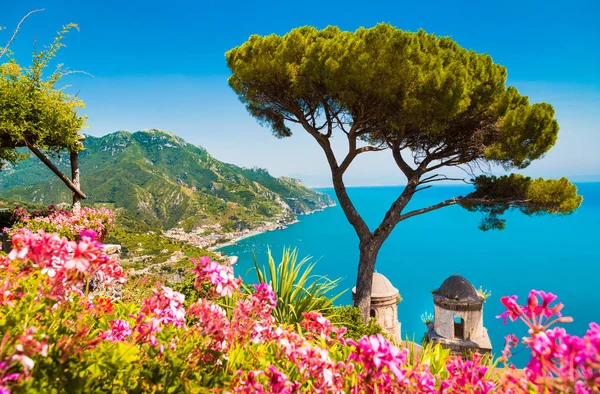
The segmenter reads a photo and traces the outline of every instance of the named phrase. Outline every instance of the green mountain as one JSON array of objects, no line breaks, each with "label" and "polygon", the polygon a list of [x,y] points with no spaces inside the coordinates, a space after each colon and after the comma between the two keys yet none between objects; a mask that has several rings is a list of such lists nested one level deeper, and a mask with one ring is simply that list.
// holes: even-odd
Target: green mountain
[{"label": "green mountain", "polygon": [[[303,186],[300,181],[288,177],[275,178],[263,169],[248,169],[221,162],[211,157],[204,148],[195,146],[168,132],[152,129],[132,133],[120,131],[99,138],[87,136],[84,144],[85,150],[80,153],[81,187],[88,196],[85,204],[102,204],[117,208],[124,208],[128,214],[153,226],[165,229],[182,226],[187,230],[203,225],[220,223],[227,230],[237,230],[255,227],[265,222],[294,220],[297,214],[307,213],[334,204],[329,196]],[[71,192],[55,175],[34,156],[15,166],[6,166],[0,174],[0,195],[5,198],[42,204],[54,204],[71,201]],[[66,173],[70,173],[68,154],[53,159],[57,166]]]}]

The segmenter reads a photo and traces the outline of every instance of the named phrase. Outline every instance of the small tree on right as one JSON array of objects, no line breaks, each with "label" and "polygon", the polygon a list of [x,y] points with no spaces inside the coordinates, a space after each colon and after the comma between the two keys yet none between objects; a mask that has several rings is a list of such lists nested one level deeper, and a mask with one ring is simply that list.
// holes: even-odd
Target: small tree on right
[{"label": "small tree on right", "polygon": [[[297,28],[284,35],[253,36],[245,43],[226,53],[227,63],[232,72],[229,83],[249,112],[279,138],[292,136],[289,124],[297,124],[313,137],[324,152],[332,175],[332,182],[341,207],[358,236],[360,255],[354,302],[368,321],[373,272],[379,249],[397,224],[412,217],[445,207],[459,204],[468,210],[483,212],[481,230],[500,229],[505,226],[501,215],[511,207],[530,215],[540,213],[569,214],[582,204],[576,188],[565,177],[558,180],[532,179],[518,174],[496,177],[479,170],[495,164],[508,169],[522,169],[541,157],[555,144],[559,128],[551,104],[542,103],[532,104],[513,87],[506,86],[506,68],[493,63],[489,56],[466,50],[447,37],[439,37],[423,32],[405,32],[387,24],[380,24],[373,28],[361,28],[351,33],[332,26],[321,30],[311,27]],[[386,149],[406,179],[406,186],[389,208],[381,223],[375,229],[369,227],[354,206],[345,186],[344,175],[358,155]],[[415,194],[439,181],[453,179],[444,170],[457,167],[467,172],[475,188],[470,194],[449,199],[428,207],[409,211],[405,208]],[[347,140],[347,152],[339,157],[333,149],[331,139],[336,135]],[[404,247],[409,248],[413,234],[406,236]]]}]

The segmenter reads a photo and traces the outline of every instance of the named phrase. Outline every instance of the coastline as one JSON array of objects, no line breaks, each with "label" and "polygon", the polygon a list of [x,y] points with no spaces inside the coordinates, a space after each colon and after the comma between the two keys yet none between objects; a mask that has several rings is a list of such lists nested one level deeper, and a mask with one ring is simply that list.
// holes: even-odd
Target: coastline
[{"label": "coastline", "polygon": [[[212,251],[218,251],[225,247],[234,245],[238,242],[244,239],[256,236],[257,235],[271,231],[274,231],[278,229],[286,229],[288,224],[286,224],[285,227],[280,228],[276,228],[272,230],[250,230],[250,234],[240,236],[232,239],[224,243],[214,245],[209,247],[207,250]],[[288,223],[291,224],[296,223],[297,221]]]},{"label": "coastline", "polygon": [[185,232],[182,228],[174,228],[162,233],[167,237],[182,241],[194,246],[204,248],[209,251],[216,253],[228,260],[231,265],[237,263],[237,256],[228,256],[218,250],[230,246],[236,245],[240,241],[267,232],[286,229],[288,226],[299,222],[298,217],[304,215],[309,215],[317,212],[321,212],[328,208],[334,207],[338,204],[334,203],[305,212],[296,213],[294,219],[286,221],[285,218],[278,218],[273,222],[264,223],[256,228],[252,229],[246,229],[238,232],[230,233],[221,233],[219,224],[201,227],[189,233]]},{"label": "coastline", "polygon": [[[307,215],[313,214],[317,212],[321,212],[328,208],[334,207],[337,205],[335,202],[331,205],[328,205],[324,207],[308,211],[309,212],[295,213],[296,217],[294,220],[287,222],[285,222],[273,228],[248,230],[251,233],[233,238],[227,242],[209,247],[208,250],[216,252],[225,247],[230,246],[236,245],[240,241],[244,239],[252,237],[267,232],[286,229],[288,226],[299,222],[299,219],[297,217]],[[220,252],[224,257],[228,257],[221,252]],[[235,255],[230,257],[236,257]]]}]

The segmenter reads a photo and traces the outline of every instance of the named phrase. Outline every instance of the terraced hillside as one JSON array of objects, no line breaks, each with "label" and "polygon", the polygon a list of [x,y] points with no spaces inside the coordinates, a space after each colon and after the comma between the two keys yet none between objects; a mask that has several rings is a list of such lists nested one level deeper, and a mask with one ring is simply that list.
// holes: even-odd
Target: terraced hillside
[{"label": "terraced hillside", "polygon": [[[296,214],[305,213],[333,204],[329,196],[303,186],[298,180],[284,177],[278,178],[272,176],[264,169],[248,169],[221,162],[211,157],[205,149],[189,143],[171,133],[154,129],[131,132],[119,131],[99,138],[88,136],[85,142],[85,150],[80,155],[82,189],[89,197],[84,203],[91,204],[103,204],[116,208],[124,208],[128,214],[153,226],[162,228],[183,227],[188,230],[198,226],[219,223],[227,230],[237,230],[254,227],[265,222],[294,220]],[[32,157],[14,167],[8,166],[0,173],[0,196],[17,200],[45,204],[67,202],[71,200],[71,192],[37,158]],[[61,169],[68,173],[68,154],[54,160]]]}]

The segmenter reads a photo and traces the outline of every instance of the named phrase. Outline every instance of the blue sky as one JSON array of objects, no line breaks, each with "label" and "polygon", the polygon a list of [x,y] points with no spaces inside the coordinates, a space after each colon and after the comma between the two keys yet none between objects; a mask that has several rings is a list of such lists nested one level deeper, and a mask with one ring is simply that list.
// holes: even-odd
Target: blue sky
[{"label": "blue sky", "polygon": [[[596,18],[600,13],[600,1],[400,1],[338,2],[314,1],[282,2],[160,1],[121,1],[21,0],[0,6],[0,25],[8,28],[0,34],[0,42],[5,42],[19,19],[31,9],[46,8],[44,12],[33,15],[25,24],[13,47],[20,59],[27,60],[36,37],[39,45],[49,43],[60,26],[69,22],[78,23],[80,30],[69,35],[59,56],[60,62],[73,69],[84,70],[95,77],[73,76],[64,81],[86,102],[89,128],[85,132],[99,136],[118,130],[134,131],[145,128],[165,129],[203,146],[218,159],[249,167],[256,166],[268,168],[272,174],[298,176],[310,185],[329,185],[329,172],[320,148],[299,129],[292,138],[280,140],[271,136],[269,130],[261,127],[247,113],[227,84],[228,71],[224,58],[226,50],[243,43],[251,34],[283,34],[296,26],[311,25],[321,28],[335,24],[346,31],[386,21],[404,30],[423,28],[428,32],[452,36],[461,46],[491,55],[495,61],[507,67],[510,83],[534,101],[545,101],[554,105],[561,128],[558,143],[546,158],[531,165],[525,174],[549,177],[565,175],[575,180],[599,179],[600,169],[600,28]],[[359,157],[347,175],[347,184],[398,184],[404,182],[387,151]]]}]

